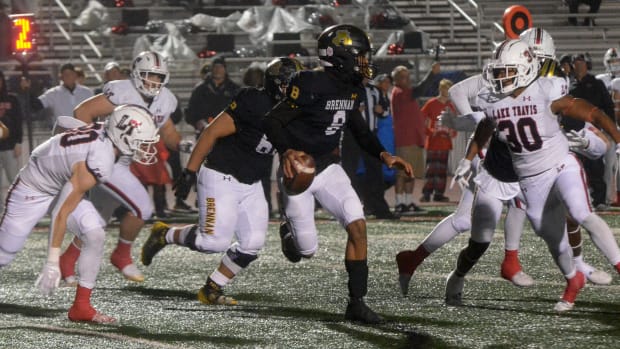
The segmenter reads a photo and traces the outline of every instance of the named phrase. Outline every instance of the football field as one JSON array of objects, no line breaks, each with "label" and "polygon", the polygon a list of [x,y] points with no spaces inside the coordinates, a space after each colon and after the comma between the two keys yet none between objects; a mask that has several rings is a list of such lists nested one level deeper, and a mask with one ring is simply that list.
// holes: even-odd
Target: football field
[{"label": "football field", "polygon": [[[386,324],[367,326],[344,321],[343,316],[347,301],[347,276],[343,263],[346,232],[324,214],[318,213],[319,250],[314,258],[295,264],[288,262],[281,253],[277,221],[270,224],[266,246],[258,259],[224,290],[239,301],[238,306],[208,306],[198,302],[195,294],[219,262],[221,254],[206,255],[177,246],[168,246],[157,255],[150,267],[140,266],[147,278],[141,284],[125,281],[107,261],[118,235],[118,226],[110,226],[104,263],[91,302],[100,312],[117,317],[118,323],[111,325],[95,325],[69,322],[66,312],[73,302],[74,288],[62,287],[51,298],[42,298],[33,286],[46,257],[47,231],[43,225],[29,238],[24,249],[10,266],[0,271],[0,348],[616,348],[620,347],[620,280],[613,268],[607,263],[584,232],[585,260],[613,275],[614,280],[610,286],[587,286],[579,295],[574,311],[563,314],[554,313],[553,307],[563,292],[565,281],[542,242],[527,225],[522,239],[520,257],[525,270],[537,281],[532,288],[518,288],[499,277],[500,264],[503,257],[503,234],[500,228],[486,254],[466,278],[463,307],[446,307],[443,300],[445,279],[455,263],[458,251],[466,244],[469,234],[463,234],[430,256],[418,269],[412,281],[408,298],[402,298],[398,287],[395,254],[403,248],[415,248],[442,217],[450,213],[454,206],[430,207],[429,214],[395,222],[374,220],[368,222],[370,280],[366,302],[386,319]],[[612,227],[617,240],[620,239],[620,211],[602,215]],[[142,243],[149,234],[150,223],[142,233],[132,251],[138,261]],[[191,222],[193,217],[176,217],[176,225]]]}]

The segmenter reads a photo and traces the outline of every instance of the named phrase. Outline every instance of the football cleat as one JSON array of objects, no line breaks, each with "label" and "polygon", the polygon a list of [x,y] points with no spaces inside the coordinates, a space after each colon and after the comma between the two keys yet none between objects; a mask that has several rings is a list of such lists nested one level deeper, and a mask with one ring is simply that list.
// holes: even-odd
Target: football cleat
[{"label": "football cleat", "polygon": [[603,271],[596,269],[584,261],[575,262],[575,266],[577,270],[583,273],[587,280],[596,285],[608,285],[611,283],[612,279],[611,275]]},{"label": "football cleat", "polygon": [[585,285],[586,280],[584,275],[581,271],[577,271],[575,276],[567,280],[567,285],[565,289],[564,293],[560,301],[554,306],[554,310],[560,312],[564,312],[572,310],[574,307],[574,303],[577,296],[581,290]]},{"label": "football cleat", "polygon": [[300,261],[302,257],[297,248],[295,244],[293,236],[288,222],[281,223],[279,231],[281,240],[281,248],[284,255],[290,262],[296,263]]},{"label": "football cleat", "polygon": [[462,296],[464,285],[464,277],[460,277],[456,275],[455,271],[452,271],[449,275],[446,282],[445,297],[445,301],[446,305],[453,306],[462,306]]},{"label": "football cleat", "polygon": [[86,306],[80,306],[75,302],[69,310],[68,315],[69,320],[76,322],[84,322],[102,324],[110,324],[116,322],[115,318],[101,313],[97,311],[89,304]]},{"label": "football cleat", "polygon": [[345,314],[345,319],[351,321],[356,321],[367,324],[379,324],[384,322],[383,318],[377,314],[364,303],[363,299],[359,298],[351,298],[347,306]]},{"label": "football cleat", "polygon": [[63,287],[75,287],[78,285],[78,281],[75,275],[69,275],[71,276],[63,277],[62,277],[60,286]]},{"label": "football cleat", "polygon": [[554,307],[554,311],[559,312],[566,312],[572,310],[574,307],[574,303],[572,303],[562,300],[560,300],[560,301],[556,303]]},{"label": "football cleat", "polygon": [[219,305],[237,305],[238,303],[236,299],[224,295],[222,288],[209,278],[208,278],[207,282],[199,291],[197,296],[199,301],[204,304]]},{"label": "football cleat", "polygon": [[144,282],[144,276],[131,259],[131,257],[128,258],[123,256],[116,249],[112,254],[110,260],[113,265],[121,272],[125,279],[136,282]]},{"label": "football cleat", "polygon": [[151,234],[145,242],[142,248],[141,255],[141,261],[143,265],[148,266],[152,263],[152,260],[155,255],[167,245],[165,238],[165,236],[170,227],[168,224],[158,221],[153,224],[151,228]]},{"label": "football cleat", "polygon": [[520,270],[510,278],[509,279],[504,276],[504,273],[502,273],[502,277],[503,277],[514,284],[513,285],[520,287],[528,287],[533,286],[534,282],[533,278],[521,270]]}]

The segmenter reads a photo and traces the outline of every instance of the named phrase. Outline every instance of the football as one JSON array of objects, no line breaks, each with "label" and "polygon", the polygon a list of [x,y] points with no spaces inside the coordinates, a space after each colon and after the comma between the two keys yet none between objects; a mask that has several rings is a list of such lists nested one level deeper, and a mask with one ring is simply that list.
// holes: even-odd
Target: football
[{"label": "football", "polygon": [[303,158],[303,162],[295,162],[293,167],[294,175],[292,178],[288,178],[284,177],[283,182],[286,191],[288,195],[296,195],[301,193],[308,189],[309,186],[311,185],[316,173],[315,161],[311,155],[307,154]]}]

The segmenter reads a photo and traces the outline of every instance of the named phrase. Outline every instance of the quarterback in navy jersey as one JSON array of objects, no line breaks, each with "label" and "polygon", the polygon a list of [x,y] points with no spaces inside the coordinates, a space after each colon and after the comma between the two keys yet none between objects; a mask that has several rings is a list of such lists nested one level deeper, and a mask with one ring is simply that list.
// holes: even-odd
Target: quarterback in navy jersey
[{"label": "quarterback in navy jersey", "polygon": [[[150,236],[143,246],[141,260],[144,265],[150,265],[155,255],[168,244],[177,244],[204,253],[226,252],[216,270],[210,275],[198,294],[198,298],[202,303],[233,305],[238,304],[234,298],[224,295],[223,288],[242,270],[255,260],[264,243],[268,227],[268,205],[264,195],[261,179],[270,173],[273,157],[275,151],[263,133],[262,122],[264,116],[283,95],[285,89],[294,73],[302,69],[302,65],[295,59],[283,57],[275,59],[269,63],[265,72],[264,89],[250,87],[242,89],[234,98],[228,107],[215,118],[203,131],[191,155],[183,174],[175,184],[176,195],[184,200],[196,181],[199,213],[199,223],[174,229],[163,222],[155,222]],[[232,244],[233,237],[237,238]]]},{"label": "quarterback in navy jersey", "polygon": [[315,199],[340,222],[348,234],[345,256],[345,265],[349,276],[348,287],[350,300],[344,316],[348,320],[369,323],[380,323],[383,319],[364,303],[363,298],[367,292],[368,275],[366,226],[362,205],[339,161],[339,145],[343,127],[348,127],[363,150],[379,158],[389,167],[396,166],[406,171],[407,175],[412,176],[412,166],[400,158],[388,153],[369,129],[359,110],[360,101],[365,97],[362,82],[364,78],[372,79],[374,73],[371,63],[371,48],[369,39],[365,32],[351,25],[337,25],[325,29],[318,38],[318,56],[324,71],[304,71],[297,74],[288,86],[286,99],[275,106],[265,119],[265,133],[280,155],[281,167],[278,183],[282,184],[282,177],[293,178],[292,165],[308,153],[315,159],[317,174],[309,188],[305,191],[296,195],[288,195],[281,189],[286,222],[281,225],[282,250],[286,257],[293,262],[312,257],[318,249],[317,231],[314,220],[314,205]]}]

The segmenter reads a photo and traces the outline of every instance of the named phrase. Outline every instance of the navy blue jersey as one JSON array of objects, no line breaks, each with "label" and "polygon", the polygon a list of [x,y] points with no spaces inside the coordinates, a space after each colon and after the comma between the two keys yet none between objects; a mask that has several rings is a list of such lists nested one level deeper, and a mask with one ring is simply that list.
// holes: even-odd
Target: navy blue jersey
[{"label": "navy blue jersey", "polygon": [[236,129],[235,133],[226,137],[218,139],[212,150],[207,156],[206,167],[234,176],[241,183],[251,184],[270,174],[273,155],[275,151],[263,132],[261,125],[266,113],[270,111],[273,105],[272,99],[264,90],[253,88],[243,88],[224,111],[230,115],[234,121]]},{"label": "navy blue jersey", "polygon": [[318,161],[322,158],[327,157],[339,148],[342,130],[347,120],[347,114],[352,111],[358,110],[364,97],[364,91],[362,86],[355,86],[344,83],[322,71],[300,71],[292,80],[287,90],[287,99],[293,108],[300,110],[300,116],[293,119],[286,125],[285,130],[290,148],[303,151],[310,154]]}]

